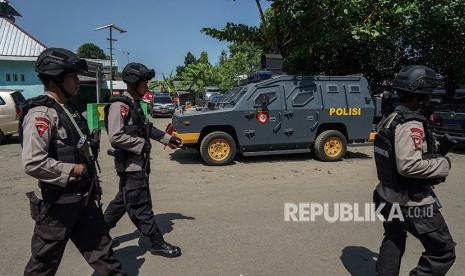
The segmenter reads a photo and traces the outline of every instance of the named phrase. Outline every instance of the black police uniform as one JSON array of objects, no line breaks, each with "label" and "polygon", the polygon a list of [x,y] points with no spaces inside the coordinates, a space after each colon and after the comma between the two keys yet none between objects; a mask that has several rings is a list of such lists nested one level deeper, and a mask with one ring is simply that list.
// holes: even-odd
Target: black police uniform
[{"label": "black police uniform", "polygon": [[[54,275],[60,263],[67,243],[70,239],[93,269],[103,275],[125,275],[121,269],[121,265],[115,257],[110,245],[111,239],[101,211],[92,199],[85,207],[83,203],[84,198],[89,189],[89,182],[69,175],[75,164],[82,163],[82,158],[76,148],[79,138],[79,134],[63,107],[54,100],[51,96],[45,95],[26,101],[22,108],[23,113],[20,119],[20,138],[23,148],[22,155],[25,172],[40,181],[36,190],[27,194],[30,201],[31,218],[36,222],[31,243],[31,249],[32,255],[25,269],[24,275]],[[89,131],[85,120],[69,105],[65,106],[83,133],[88,135]]]},{"label": "black police uniform", "polygon": [[[374,201],[377,208],[382,202],[387,205],[380,211],[386,220],[383,224],[385,231],[376,267],[377,275],[399,275],[401,259],[405,251],[407,232],[419,239],[425,249],[416,267],[411,271],[409,275],[445,275],[455,260],[455,243],[452,238],[442,215],[439,210],[439,205],[431,187],[444,181],[449,172],[450,166],[447,159],[436,153],[434,137],[427,126],[428,122],[424,116],[405,107],[400,104],[395,110],[380,126],[374,142],[376,167],[380,182],[374,193]],[[393,203],[398,203],[404,220],[395,219],[387,222]]]},{"label": "black police uniform", "polygon": [[152,204],[148,180],[148,175],[150,172],[150,139],[154,139],[161,142],[165,145],[169,143],[171,136],[160,130],[154,127],[146,120],[140,105],[140,100],[134,101],[132,97],[128,92],[124,92],[122,96],[112,98],[112,104],[105,109],[105,119],[111,144],[115,149],[114,153],[115,159],[115,166],[120,179],[119,184],[119,190],[114,199],[111,201],[104,214],[105,220],[109,227],[115,227],[117,223],[126,212],[133,223],[143,234],[152,240],[152,253],[156,254],[160,253],[154,249],[154,245],[162,245],[163,251],[160,255],[171,257],[175,257],[180,255],[180,249],[172,246],[165,242],[155,220],[154,214],[152,210]]}]

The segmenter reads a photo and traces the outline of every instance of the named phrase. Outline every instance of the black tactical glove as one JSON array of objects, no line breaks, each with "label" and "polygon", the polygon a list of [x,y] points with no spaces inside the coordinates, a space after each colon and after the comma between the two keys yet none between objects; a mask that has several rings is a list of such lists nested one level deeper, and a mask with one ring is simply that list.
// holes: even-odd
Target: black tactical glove
[{"label": "black tactical glove", "polygon": [[439,144],[438,151],[444,156],[454,148],[458,143],[458,141],[456,140],[448,134],[444,134],[439,140],[438,138]]},{"label": "black tactical glove", "polygon": [[151,145],[150,142],[146,141],[145,141],[142,152],[145,153],[150,153],[151,149]]},{"label": "black tactical glove", "polygon": [[169,143],[179,148],[183,148],[184,146],[183,141],[179,138],[180,137],[172,136],[169,141]]}]

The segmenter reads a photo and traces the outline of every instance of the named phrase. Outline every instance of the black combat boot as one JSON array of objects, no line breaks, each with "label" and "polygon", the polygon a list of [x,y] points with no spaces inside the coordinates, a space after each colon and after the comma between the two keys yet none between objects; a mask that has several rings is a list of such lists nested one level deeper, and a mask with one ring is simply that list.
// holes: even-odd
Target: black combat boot
[{"label": "black combat boot", "polygon": [[181,250],[179,247],[171,245],[164,240],[162,234],[158,232],[149,238],[151,239],[152,245],[150,251],[152,254],[156,255],[160,255],[165,257],[172,258],[177,257],[181,255]]}]

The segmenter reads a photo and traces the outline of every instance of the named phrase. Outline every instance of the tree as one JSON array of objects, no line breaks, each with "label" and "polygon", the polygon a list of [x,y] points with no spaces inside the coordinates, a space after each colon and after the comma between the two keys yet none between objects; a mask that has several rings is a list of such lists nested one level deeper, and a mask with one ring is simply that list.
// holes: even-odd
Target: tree
[{"label": "tree", "polygon": [[78,57],[82,58],[99,59],[106,59],[106,56],[103,50],[96,45],[92,43],[84,43],[77,49],[77,53]]},{"label": "tree", "polygon": [[202,51],[198,60],[197,59],[197,63],[199,63],[210,64],[208,58],[208,53],[206,51]]},{"label": "tree", "polygon": [[176,76],[180,76],[183,72],[185,68],[189,65],[197,62],[197,60],[195,56],[190,52],[188,52],[185,57],[184,60],[184,65],[176,67]]},{"label": "tree", "polygon": [[285,60],[285,71],[292,74],[345,74],[362,73],[366,75],[373,91],[382,89],[382,84],[389,80],[404,66],[415,63],[429,66],[441,73],[445,78],[445,82],[449,95],[459,83],[465,81],[465,28],[465,1],[457,0],[338,0],[317,0],[313,1],[297,0],[273,0],[271,6],[261,17],[261,27],[255,27],[228,22],[223,29],[203,28],[203,32],[215,38],[236,43],[247,41],[267,52],[280,53]]},{"label": "tree", "polygon": [[425,64],[440,72],[444,79],[444,83],[448,96],[453,96],[456,88],[461,84],[465,84],[465,16],[465,1],[458,1],[425,0],[423,1],[418,1],[418,13],[413,14],[412,19],[413,24],[406,27],[405,33],[403,37],[408,48],[408,54],[414,62]]},{"label": "tree", "polygon": [[180,86],[183,87],[188,87],[188,90],[197,93],[203,91],[204,86],[217,85],[219,80],[217,69],[210,64],[202,62],[197,63],[193,63],[188,65],[184,70],[180,77],[179,77],[181,81]]},{"label": "tree", "polygon": [[237,86],[238,77],[242,75],[246,75],[251,73],[259,69],[261,60],[262,50],[258,48],[251,43],[243,42],[245,43],[232,43],[229,47],[230,57],[225,56],[226,52],[222,53],[218,67],[218,77],[219,75],[218,85],[222,90],[226,90],[232,88],[233,86]]}]

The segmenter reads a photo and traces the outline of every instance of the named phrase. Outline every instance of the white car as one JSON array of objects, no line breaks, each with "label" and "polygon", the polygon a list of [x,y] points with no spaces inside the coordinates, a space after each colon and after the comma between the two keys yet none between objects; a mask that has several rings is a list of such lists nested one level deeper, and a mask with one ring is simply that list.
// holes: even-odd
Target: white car
[{"label": "white car", "polygon": [[0,89],[0,143],[3,142],[14,134],[18,133],[18,121],[21,113],[20,106],[25,100],[20,90],[16,90]]}]

